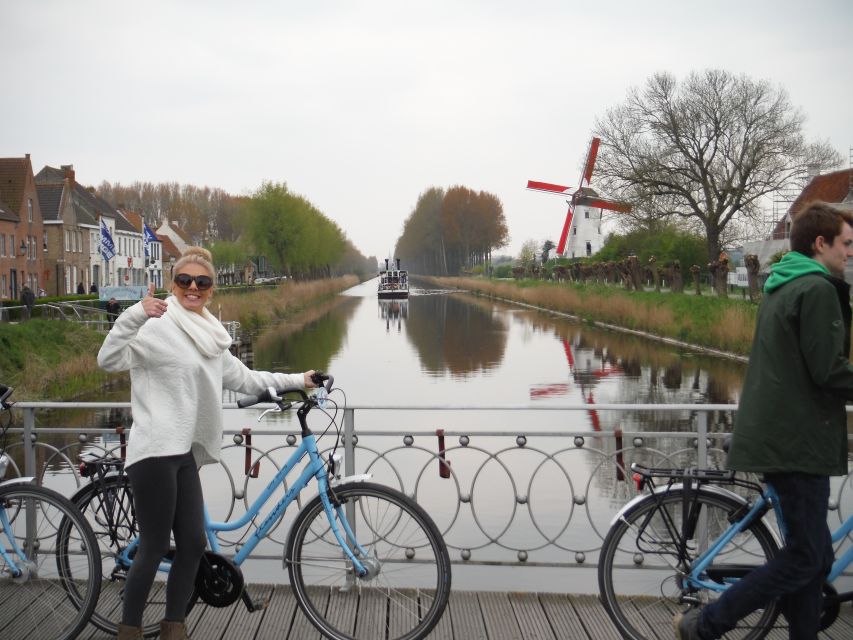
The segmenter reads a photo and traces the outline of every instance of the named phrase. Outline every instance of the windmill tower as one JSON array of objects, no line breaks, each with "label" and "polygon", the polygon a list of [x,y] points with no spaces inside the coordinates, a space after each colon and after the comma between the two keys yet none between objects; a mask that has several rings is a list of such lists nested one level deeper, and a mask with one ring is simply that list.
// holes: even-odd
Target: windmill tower
[{"label": "windmill tower", "polygon": [[565,257],[580,257],[591,256],[601,249],[604,240],[601,229],[602,214],[604,209],[626,213],[631,211],[631,205],[599,197],[598,193],[589,186],[601,139],[593,136],[585,161],[578,188],[572,192],[571,187],[549,183],[528,180],[527,189],[534,190],[570,197],[567,201],[568,209],[557,249],[558,254]]}]

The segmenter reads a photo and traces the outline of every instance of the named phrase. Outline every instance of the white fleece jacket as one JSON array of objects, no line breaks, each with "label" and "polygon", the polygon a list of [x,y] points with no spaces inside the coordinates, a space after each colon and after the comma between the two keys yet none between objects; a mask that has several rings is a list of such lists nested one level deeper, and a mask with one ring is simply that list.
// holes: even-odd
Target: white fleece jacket
[{"label": "white fleece jacket", "polygon": [[180,455],[192,450],[197,464],[202,465],[218,461],[222,439],[221,390],[228,389],[249,394],[259,394],[269,386],[279,389],[290,386],[304,388],[304,374],[289,374],[252,371],[226,349],[218,356],[205,358],[187,333],[170,318],[169,310],[160,318],[148,318],[140,302],[130,307],[117,318],[98,353],[98,364],[108,372],[130,370],[133,424],[128,441],[126,467],[148,457]]}]

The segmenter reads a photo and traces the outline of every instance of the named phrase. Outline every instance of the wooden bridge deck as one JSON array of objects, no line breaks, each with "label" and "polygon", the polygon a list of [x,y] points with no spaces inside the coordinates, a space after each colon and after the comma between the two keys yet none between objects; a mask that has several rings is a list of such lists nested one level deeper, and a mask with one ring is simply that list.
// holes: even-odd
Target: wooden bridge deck
[{"label": "wooden bridge deck", "polygon": [[[540,593],[452,591],[447,611],[429,637],[438,640],[617,640],[621,637],[613,626],[596,595],[579,595]],[[200,604],[193,609],[187,621],[191,637],[209,640],[312,640],[321,638],[298,608],[288,585],[250,585],[249,590],[254,599],[270,597],[269,608],[250,614],[241,602],[225,608],[215,608]],[[842,606],[842,613],[830,629],[819,635],[824,640],[848,640],[853,637],[853,608],[849,603]],[[668,615],[664,619],[649,621],[659,640],[672,640],[673,636]],[[79,638],[85,640],[108,640],[110,636],[90,626]],[[787,630],[777,629],[767,637],[782,640],[787,638]]]}]

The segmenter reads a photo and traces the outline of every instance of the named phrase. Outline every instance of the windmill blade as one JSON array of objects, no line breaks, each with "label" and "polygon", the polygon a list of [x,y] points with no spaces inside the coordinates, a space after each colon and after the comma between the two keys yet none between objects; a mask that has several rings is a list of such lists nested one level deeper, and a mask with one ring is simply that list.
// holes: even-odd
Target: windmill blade
[{"label": "windmill blade", "polygon": [[558,255],[563,255],[573,220],[573,209],[571,204],[568,209],[565,222],[561,234],[557,249]]},{"label": "windmill blade", "polygon": [[630,213],[632,209],[631,205],[627,203],[608,200],[595,198],[585,198],[580,201],[580,203],[586,206],[599,208],[624,213]]},{"label": "windmill blade", "polygon": [[590,145],[585,163],[580,186],[589,186],[600,143],[600,138],[596,137],[593,137]]},{"label": "windmill blade", "polygon": [[529,180],[527,184],[527,189],[559,194],[562,195],[570,195],[571,187],[549,183]]}]

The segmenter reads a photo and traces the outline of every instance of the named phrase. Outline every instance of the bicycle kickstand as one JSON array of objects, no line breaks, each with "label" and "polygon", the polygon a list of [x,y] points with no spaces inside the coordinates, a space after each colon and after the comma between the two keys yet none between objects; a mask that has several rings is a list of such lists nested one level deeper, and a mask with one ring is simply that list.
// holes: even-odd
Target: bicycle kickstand
[{"label": "bicycle kickstand", "polygon": [[269,605],[269,598],[261,598],[257,600],[252,600],[246,588],[244,586],[241,596],[243,602],[247,610],[251,613],[266,609]]}]

